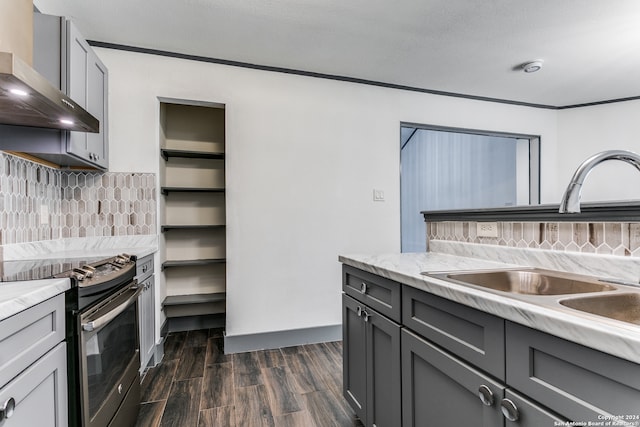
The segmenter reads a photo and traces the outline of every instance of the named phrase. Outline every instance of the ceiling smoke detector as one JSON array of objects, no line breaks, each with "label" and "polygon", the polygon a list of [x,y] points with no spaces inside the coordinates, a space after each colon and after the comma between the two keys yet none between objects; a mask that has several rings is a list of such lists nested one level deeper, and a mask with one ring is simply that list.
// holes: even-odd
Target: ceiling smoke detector
[{"label": "ceiling smoke detector", "polygon": [[543,62],[542,60],[538,60],[534,61],[528,62],[522,65],[522,70],[526,73],[533,73],[538,71],[542,68]]}]

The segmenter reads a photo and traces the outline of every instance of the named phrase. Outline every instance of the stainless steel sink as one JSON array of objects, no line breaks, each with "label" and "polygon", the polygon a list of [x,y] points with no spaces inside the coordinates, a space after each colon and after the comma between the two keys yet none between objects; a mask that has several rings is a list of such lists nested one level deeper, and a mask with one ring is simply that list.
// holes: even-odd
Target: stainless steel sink
[{"label": "stainless steel sink", "polygon": [[560,295],[599,292],[615,290],[616,287],[599,282],[597,279],[582,275],[532,268],[534,269],[522,269],[464,272],[460,273],[446,273],[440,274],[422,273],[424,274],[499,291],[511,293],[530,295]]},{"label": "stainless steel sink", "polygon": [[625,322],[640,325],[640,293],[620,293],[616,294],[591,296],[561,300],[559,304],[573,309]]}]

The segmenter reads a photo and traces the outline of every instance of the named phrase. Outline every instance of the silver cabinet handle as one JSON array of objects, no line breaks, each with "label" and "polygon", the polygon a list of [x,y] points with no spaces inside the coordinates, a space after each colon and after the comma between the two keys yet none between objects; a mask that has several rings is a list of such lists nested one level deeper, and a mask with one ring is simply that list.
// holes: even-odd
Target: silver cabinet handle
[{"label": "silver cabinet handle", "polygon": [[483,384],[479,387],[478,391],[478,395],[483,405],[488,406],[493,406],[494,402],[494,397],[493,393],[489,388],[489,387]]},{"label": "silver cabinet handle", "polygon": [[8,400],[4,402],[4,403],[0,409],[0,421],[3,421],[5,419],[10,418],[13,414],[15,410],[15,402],[14,398],[9,398]]},{"label": "silver cabinet handle", "polygon": [[500,404],[502,413],[505,418],[510,421],[517,421],[519,418],[519,411],[514,402],[509,399],[504,398]]},{"label": "silver cabinet handle", "polygon": [[363,310],[364,320],[366,322],[368,322],[370,317],[372,316],[365,310]]},{"label": "silver cabinet handle", "polygon": [[359,305],[356,309],[357,316],[360,317],[361,317],[363,311],[361,307]]},{"label": "silver cabinet handle", "polygon": [[146,273],[147,269],[148,271],[148,267],[147,265],[143,265],[142,268],[142,272],[145,273]]},{"label": "silver cabinet handle", "polygon": [[362,282],[360,291],[362,294],[366,294],[367,290],[367,284],[364,282]]}]

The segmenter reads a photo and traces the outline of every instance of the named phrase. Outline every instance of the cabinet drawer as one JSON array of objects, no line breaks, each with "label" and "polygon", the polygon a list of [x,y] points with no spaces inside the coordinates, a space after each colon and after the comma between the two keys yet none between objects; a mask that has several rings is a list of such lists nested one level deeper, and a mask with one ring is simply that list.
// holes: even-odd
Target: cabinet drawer
[{"label": "cabinet drawer", "polygon": [[403,325],[501,380],[505,379],[504,366],[505,359],[504,350],[504,320],[494,316],[405,285],[402,292],[403,306]]},{"label": "cabinet drawer", "polygon": [[151,254],[141,258],[136,261],[136,276],[139,282],[141,282],[151,275],[154,270],[154,256],[155,255]]},{"label": "cabinet drawer", "polygon": [[343,269],[343,288],[344,292],[360,302],[367,305],[381,314],[397,322],[401,321],[401,285],[393,281],[355,268],[344,264]]},{"label": "cabinet drawer", "polygon": [[[506,372],[508,384],[554,411],[576,422],[600,421],[597,415],[622,415],[631,417],[640,415],[640,365],[510,322],[506,322],[506,343],[507,359]],[[640,419],[636,419],[630,425],[636,425]]]},{"label": "cabinet drawer", "polygon": [[65,303],[64,294],[60,294],[0,322],[0,385],[7,383],[43,355],[65,339],[64,319],[65,311]]}]

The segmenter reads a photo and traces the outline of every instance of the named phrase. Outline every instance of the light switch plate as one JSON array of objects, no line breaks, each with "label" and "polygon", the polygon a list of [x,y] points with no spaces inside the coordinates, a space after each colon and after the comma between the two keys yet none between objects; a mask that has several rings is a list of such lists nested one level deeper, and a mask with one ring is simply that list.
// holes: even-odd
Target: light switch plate
[{"label": "light switch plate", "polygon": [[373,192],[373,200],[376,201],[383,201],[385,200],[384,191],[382,190],[374,189]]}]

